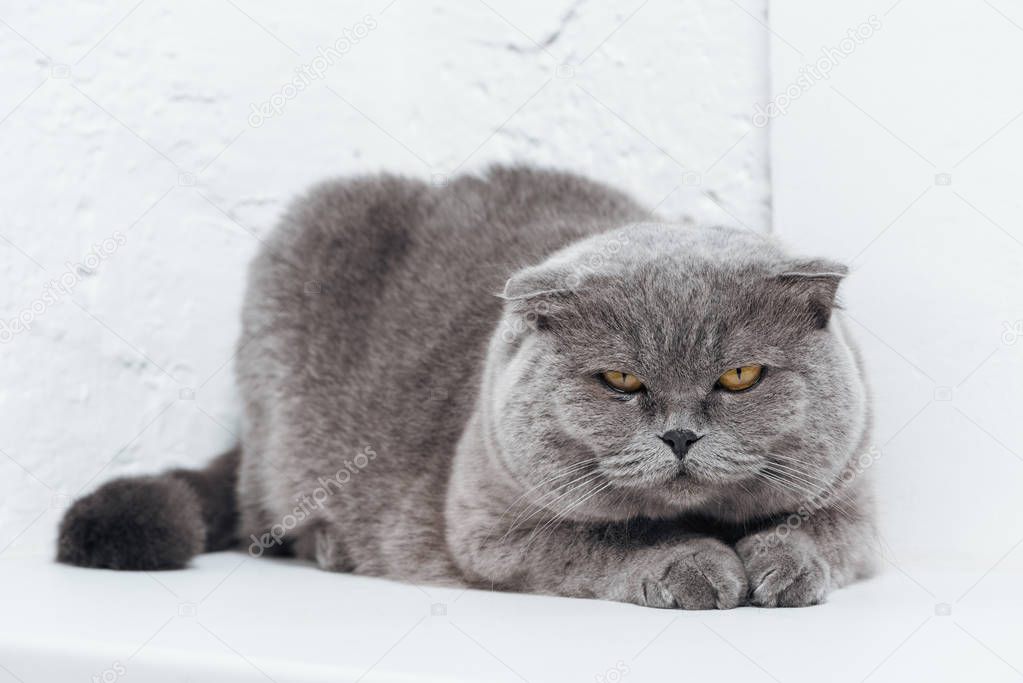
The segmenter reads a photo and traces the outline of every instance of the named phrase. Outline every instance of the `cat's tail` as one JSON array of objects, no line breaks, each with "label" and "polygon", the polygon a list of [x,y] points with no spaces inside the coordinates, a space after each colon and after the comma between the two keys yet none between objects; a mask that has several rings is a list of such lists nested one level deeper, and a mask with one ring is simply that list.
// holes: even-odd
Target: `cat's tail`
[{"label": "cat's tail", "polygon": [[154,476],[120,478],[109,482],[74,503],[63,518],[59,531],[57,560],[69,564],[125,570],[152,570],[181,568],[196,554],[230,548],[238,542],[236,490],[241,448],[236,447],[218,457],[203,470],[176,469]]}]

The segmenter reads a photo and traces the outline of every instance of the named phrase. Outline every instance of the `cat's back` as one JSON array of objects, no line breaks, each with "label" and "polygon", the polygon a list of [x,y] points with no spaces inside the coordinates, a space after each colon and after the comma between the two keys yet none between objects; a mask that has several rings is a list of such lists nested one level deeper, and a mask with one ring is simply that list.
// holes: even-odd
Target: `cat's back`
[{"label": "cat's back", "polygon": [[389,175],[327,181],[296,201],[266,241],[250,267],[237,366],[240,389],[252,422],[265,422],[279,413],[283,396],[295,414],[283,417],[285,424],[301,421],[305,431],[331,435],[356,423],[397,438],[409,437],[429,448],[456,437],[473,401],[486,344],[499,317],[502,303],[497,296],[510,274],[522,267],[541,262],[546,256],[578,238],[648,218],[648,213],[623,193],[573,174],[522,167],[496,166],[479,175],[462,175],[440,185]]},{"label": "cat's back", "polygon": [[649,215],[625,194],[572,174],[522,167],[494,166],[482,175],[463,175],[439,186],[389,174],[327,181],[294,203],[251,265],[245,313],[246,331],[284,333],[290,351],[304,350],[302,363],[316,355],[318,343],[332,345],[334,365],[361,355],[371,362],[377,351],[387,352],[409,343],[415,350],[442,340],[456,321],[460,337],[488,336],[501,304],[495,296],[513,271],[543,260],[548,254],[577,239],[629,222],[642,220]]},{"label": "cat's back", "polygon": [[[264,395],[287,396],[306,413],[323,406],[325,424],[312,427],[325,430],[356,423],[375,427],[382,415],[401,415],[406,425],[436,424],[416,437],[419,442],[450,439],[474,395],[477,368],[502,306],[497,294],[513,271],[541,261],[550,253],[579,238],[647,217],[646,212],[624,194],[572,174],[518,167],[496,166],[479,175],[462,175],[440,185],[389,175],[327,181],[296,201],[266,241],[250,267],[238,364],[240,387],[247,400],[260,400]],[[390,425],[389,432],[401,434],[406,428]]]}]

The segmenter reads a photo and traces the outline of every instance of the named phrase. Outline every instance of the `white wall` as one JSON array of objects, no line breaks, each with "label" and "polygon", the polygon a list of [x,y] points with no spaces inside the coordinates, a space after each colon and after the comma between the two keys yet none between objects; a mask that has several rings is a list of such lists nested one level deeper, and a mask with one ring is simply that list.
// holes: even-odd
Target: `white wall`
[{"label": "white wall", "polygon": [[[1023,236],[1019,166],[1023,140],[1023,91],[1018,86],[1023,54],[1023,8],[1011,2],[926,3],[919,0],[870,0],[862,3],[777,1],[771,3],[772,96],[791,90],[791,104],[770,122],[776,232],[804,250],[828,254],[851,263],[853,271],[844,288],[845,315],[865,349],[876,396],[882,515],[890,560],[901,569],[917,564],[965,569],[961,586],[906,586],[952,603],[988,572],[1023,567],[1023,419]],[[830,78],[796,81],[800,65],[821,59],[823,47],[834,57]],[[850,28],[870,37],[841,45]]]},{"label": "white wall", "polygon": [[[54,530],[67,498],[110,477],[202,461],[233,442],[236,414],[230,364],[246,263],[290,196],[321,177],[386,169],[426,177],[513,159],[576,169],[628,189],[666,215],[767,228],[769,213],[765,131],[750,124],[749,111],[766,94],[765,0],[723,3],[708,0],[631,2],[427,2],[407,0],[292,5],[221,0],[199,3],[128,0],[114,3],[78,3],[73,13],[52,3],[20,3],[0,9],[0,162],[4,169],[0,206],[0,333],[0,553],[50,552]],[[318,68],[317,51],[350,34],[358,38],[347,52],[263,122],[253,120],[250,106],[278,96],[300,67]],[[108,253],[90,273],[76,268],[97,244]],[[53,294],[46,283],[64,278],[72,283],[71,292]],[[31,317],[30,332],[12,332],[11,319]]]}]

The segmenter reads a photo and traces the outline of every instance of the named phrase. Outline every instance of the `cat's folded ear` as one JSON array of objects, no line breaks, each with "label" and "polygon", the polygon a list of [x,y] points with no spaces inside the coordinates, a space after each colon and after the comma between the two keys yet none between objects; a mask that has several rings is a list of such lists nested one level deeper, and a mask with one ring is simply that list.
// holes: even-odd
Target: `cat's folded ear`
[{"label": "cat's folded ear", "polygon": [[568,306],[581,282],[581,278],[569,263],[548,262],[524,268],[511,275],[498,297],[507,302],[508,310],[524,319],[535,329],[547,329],[552,318]]},{"label": "cat's folded ear", "polygon": [[512,275],[505,284],[503,291],[499,296],[506,301],[524,300],[544,296],[570,293],[578,284],[578,279],[567,265],[545,263],[540,265],[523,268]]},{"label": "cat's folded ear", "polygon": [[846,265],[823,259],[810,259],[790,262],[784,265],[773,279],[776,286],[788,300],[797,304],[815,328],[820,329],[827,326],[836,303],[836,295],[839,284],[849,271]]}]

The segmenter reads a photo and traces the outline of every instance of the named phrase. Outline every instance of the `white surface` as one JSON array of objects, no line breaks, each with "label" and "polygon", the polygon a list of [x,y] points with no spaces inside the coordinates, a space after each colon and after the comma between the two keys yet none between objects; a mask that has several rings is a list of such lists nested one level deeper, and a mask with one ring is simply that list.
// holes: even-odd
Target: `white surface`
[{"label": "white surface", "polygon": [[[909,578],[898,571],[834,594],[828,605],[798,610],[741,609],[723,612],[662,611],[606,602],[417,587],[374,579],[325,573],[308,566],[222,553],[202,557],[191,570],[153,574],[86,570],[55,565],[44,559],[0,559],[0,665],[24,683],[83,680],[117,669],[125,681],[275,681],[279,683],[325,681],[623,681],[731,680],[754,681],[1009,681],[1023,675],[1018,577],[993,572],[956,601],[977,576],[924,572]],[[942,608],[921,586],[949,599]]]},{"label": "white surface", "polygon": [[[125,0],[76,4],[73,12],[52,3],[6,3],[0,14],[0,162],[5,170],[0,190],[0,321],[10,321],[44,295],[44,285],[87,256],[93,244],[120,232],[127,241],[35,318],[31,330],[0,346],[0,482],[0,549],[17,552],[49,550],[64,499],[114,476],[203,462],[234,441],[236,411],[229,361],[236,336],[245,265],[289,198],[325,176],[387,170],[425,177],[516,159],[580,170],[630,191],[665,214],[766,228],[769,216],[765,131],[752,127],[744,114],[766,89],[764,0],[722,3],[705,0],[605,3],[418,0],[290,3],[215,0],[199,3]],[[332,45],[347,30],[365,35],[352,47],[259,127],[250,127],[251,105],[278,96],[300,67],[317,68],[318,48]]]},{"label": "white surface", "polygon": [[[1023,212],[1018,172],[1023,141],[1023,90],[1017,87],[1023,56],[1023,7],[1007,2],[934,3],[884,0],[860,3],[824,2],[772,3],[773,92],[783,92],[803,62],[813,60],[874,14],[881,27],[770,125],[776,233],[806,252],[827,254],[852,264],[852,273],[841,291],[852,329],[864,348],[876,399],[881,518],[895,561],[981,573],[993,566],[1023,570],[1023,419]],[[952,184],[936,184],[936,175],[948,173]]]}]

